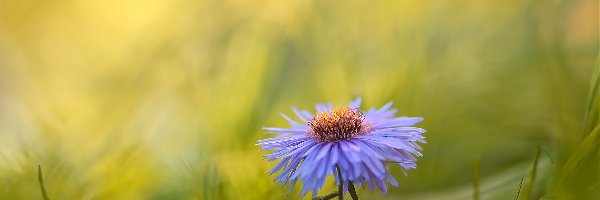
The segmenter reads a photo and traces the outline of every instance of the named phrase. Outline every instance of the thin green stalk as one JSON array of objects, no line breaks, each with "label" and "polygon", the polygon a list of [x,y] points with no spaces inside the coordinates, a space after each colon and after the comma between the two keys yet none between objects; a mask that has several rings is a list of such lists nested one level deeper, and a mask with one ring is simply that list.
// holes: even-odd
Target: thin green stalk
[{"label": "thin green stalk", "polygon": [[480,165],[479,161],[472,161],[473,177],[473,199],[475,200],[479,200],[480,198],[479,186],[480,176]]},{"label": "thin green stalk", "polygon": [[358,196],[355,189],[354,184],[351,182],[349,182],[349,186],[348,187],[350,195],[353,200],[358,200]]},{"label": "thin green stalk", "polygon": [[318,196],[313,198],[313,200],[329,200],[335,198],[337,195],[338,197],[338,192],[336,191],[331,193],[330,193],[324,196]]},{"label": "thin green stalk", "polygon": [[523,182],[524,178],[524,176],[522,176],[522,177],[516,192],[515,195],[515,200],[518,200],[520,195]]},{"label": "thin green stalk", "polygon": [[600,55],[596,61],[592,76],[590,87],[589,95],[586,108],[583,127],[583,136],[589,134],[592,128],[596,126],[598,119],[598,94],[598,90],[600,86]]},{"label": "thin green stalk", "polygon": [[338,191],[330,193],[324,196],[317,196],[312,199],[314,200],[327,200],[335,198],[337,196],[339,200],[343,200],[343,181],[339,167],[336,164],[336,169],[339,182],[338,189]]},{"label": "thin green stalk", "polygon": [[[335,198],[337,196],[339,200],[343,200],[343,180],[341,174],[341,172],[338,166],[336,166],[336,168],[338,179],[340,182],[340,184],[338,186],[338,191],[330,193],[324,196],[318,196],[313,198],[313,200],[327,200]],[[349,188],[348,188],[350,195],[351,196],[353,200],[358,200],[358,198],[357,194],[355,190],[354,184],[351,182],[349,182]]]},{"label": "thin green stalk", "polygon": [[523,193],[524,200],[529,200],[531,197],[531,195],[537,172],[537,168],[540,154],[540,146],[537,146],[536,151],[536,152],[532,168],[529,174],[527,183],[526,184]]},{"label": "thin green stalk", "polygon": [[46,200],[50,200],[49,198],[46,190],[45,187],[42,174],[41,167],[42,166],[38,165],[38,178],[42,193],[43,199]]},{"label": "thin green stalk", "polygon": [[339,200],[343,200],[343,193],[344,195],[343,188],[343,181],[340,168],[336,164],[336,169],[338,178],[339,180],[338,191],[339,197],[338,195],[339,199],[338,197]]}]

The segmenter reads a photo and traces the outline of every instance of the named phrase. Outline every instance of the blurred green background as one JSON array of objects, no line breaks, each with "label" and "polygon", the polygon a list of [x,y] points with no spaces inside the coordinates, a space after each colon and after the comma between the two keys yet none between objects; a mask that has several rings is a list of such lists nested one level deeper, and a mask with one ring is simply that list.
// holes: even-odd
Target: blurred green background
[{"label": "blurred green background", "polygon": [[[286,187],[280,187],[265,173],[276,164],[262,159],[256,140],[274,136],[263,134],[262,126],[288,126],[278,113],[291,113],[290,106],[311,109],[316,102],[330,102],[341,105],[360,95],[367,109],[393,100],[401,115],[425,117],[425,122],[419,125],[428,130],[423,156],[418,161],[418,168],[404,176],[397,165],[389,167],[401,185],[384,195],[359,189],[360,199],[472,199],[477,181],[481,199],[514,199],[523,178],[519,199],[589,199],[598,197],[598,137],[590,129],[597,126],[598,100],[594,88],[597,76],[593,72],[599,46],[599,6],[597,0],[525,0],[521,1],[425,0],[388,1],[240,0],[151,0],[65,1],[1,0],[0,5],[0,199],[42,199],[37,177],[37,166],[41,164],[48,194],[53,199],[298,199],[299,186],[288,195]],[[538,145],[540,152],[534,179],[531,172]],[[334,182],[330,180],[321,192],[325,194],[335,190]]]}]

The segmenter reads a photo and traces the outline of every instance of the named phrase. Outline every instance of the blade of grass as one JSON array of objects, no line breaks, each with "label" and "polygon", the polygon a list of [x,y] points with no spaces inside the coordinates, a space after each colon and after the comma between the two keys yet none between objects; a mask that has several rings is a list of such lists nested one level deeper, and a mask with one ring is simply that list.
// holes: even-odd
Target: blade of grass
[{"label": "blade of grass", "polygon": [[600,126],[596,126],[593,130],[576,149],[573,153],[569,158],[566,163],[562,169],[562,176],[561,181],[565,181],[569,179],[572,174],[568,172],[576,172],[580,166],[582,161],[586,158],[591,154],[595,153],[598,147],[597,144],[600,138]]},{"label": "blade of grass", "polygon": [[589,157],[591,153],[595,152],[597,148],[597,143],[599,140],[599,135],[598,114],[600,102],[598,102],[598,90],[600,87],[600,55],[596,61],[593,72],[591,84],[583,126],[584,126],[583,131],[584,139],[577,147],[568,159],[562,169],[562,176],[561,181],[567,180],[572,174],[568,172],[575,172],[579,167],[581,165],[582,159]]},{"label": "blade of grass", "polygon": [[515,195],[515,200],[518,200],[520,195],[523,182],[524,178],[524,176],[522,176],[522,177],[516,192]]},{"label": "blade of grass", "polygon": [[38,178],[42,193],[43,197],[44,200],[49,200],[49,198],[46,190],[45,187],[43,179],[42,170],[41,172],[41,167],[42,166],[38,165]]},{"label": "blade of grass", "polygon": [[600,57],[598,57],[596,61],[592,76],[590,89],[585,114],[583,128],[583,136],[589,134],[593,127],[595,127],[598,121],[598,110],[599,112],[598,105],[598,89],[600,86]]},{"label": "blade of grass", "polygon": [[479,200],[480,198],[479,184],[480,178],[480,165],[479,161],[472,161],[471,166],[472,164],[473,174],[473,199],[475,200]]},{"label": "blade of grass", "polygon": [[533,187],[536,177],[537,169],[540,153],[540,146],[538,145],[536,149],[535,157],[534,160],[533,165],[528,177],[528,180],[525,186],[523,193],[523,199],[526,200],[530,200]]},{"label": "blade of grass", "polygon": [[600,141],[600,125],[598,121],[600,112],[600,99],[599,95],[600,85],[600,57],[597,57],[593,72],[589,94],[585,113],[584,122],[582,125],[583,137],[581,141],[565,162],[561,169],[558,180],[557,185],[564,198],[589,199],[596,199],[599,197],[597,193],[589,189],[598,187],[598,161],[599,163],[598,153]]}]

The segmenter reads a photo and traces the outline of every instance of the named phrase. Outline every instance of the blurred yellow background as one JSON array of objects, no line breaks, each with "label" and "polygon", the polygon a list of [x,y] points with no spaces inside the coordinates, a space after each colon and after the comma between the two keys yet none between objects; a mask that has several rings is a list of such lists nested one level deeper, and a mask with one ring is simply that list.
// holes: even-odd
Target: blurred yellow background
[{"label": "blurred yellow background", "polygon": [[[512,199],[522,177],[528,173],[537,144],[544,150],[540,167],[549,173],[564,161],[583,137],[581,133],[590,80],[599,45],[599,6],[597,0],[526,0],[522,1],[414,0],[379,2],[363,0],[352,1],[202,0],[95,1],[73,0],[55,1],[0,1],[0,199],[41,199],[36,169],[41,164],[49,196],[54,199],[298,199],[298,187],[287,196],[287,187],[280,187],[266,173],[274,164],[262,159],[256,140],[274,136],[263,134],[262,126],[288,126],[278,113],[290,113],[291,106],[309,109],[317,102],[345,103],[358,96],[363,97],[366,107],[379,106],[393,100],[401,115],[425,117],[422,127],[428,130],[424,156],[418,160],[419,167],[404,176],[396,166],[390,167],[401,184],[386,195],[359,189],[361,199],[470,199],[472,191],[472,161],[481,163],[481,194],[484,199]],[[533,195],[541,198],[551,189],[549,176],[541,176]],[[332,180],[321,192],[327,193],[336,189]]]}]

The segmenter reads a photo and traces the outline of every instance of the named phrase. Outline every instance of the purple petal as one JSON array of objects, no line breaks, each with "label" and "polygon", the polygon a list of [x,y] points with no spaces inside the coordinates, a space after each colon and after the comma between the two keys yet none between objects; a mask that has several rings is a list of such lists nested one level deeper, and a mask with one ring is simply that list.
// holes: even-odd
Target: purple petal
[{"label": "purple petal", "polygon": [[378,129],[389,128],[407,126],[412,126],[419,122],[423,121],[423,118],[417,117],[400,117],[392,119],[378,122],[377,122],[373,124],[373,129]]},{"label": "purple petal", "polygon": [[333,165],[337,164],[339,155],[338,148],[338,143],[334,143],[332,146],[330,153],[331,157],[331,160],[330,160]]},{"label": "purple petal", "polygon": [[316,143],[316,144],[311,147],[311,148],[304,152],[305,153],[301,155],[303,156],[307,156],[311,155],[312,151],[316,150],[317,148],[318,150],[321,145],[320,143]]},{"label": "purple petal", "polygon": [[308,131],[305,129],[294,129],[278,128],[268,127],[264,127],[263,129],[271,133],[284,134],[304,134]]},{"label": "purple petal", "polygon": [[332,105],[328,103],[326,104],[317,104],[316,107],[317,112],[320,113],[327,111],[328,112],[332,110]]},{"label": "purple petal", "polygon": [[293,126],[291,127],[298,128],[303,128],[307,126],[305,124],[301,124],[292,119],[286,115],[282,113],[280,113],[281,116]]},{"label": "purple petal", "polygon": [[354,101],[350,102],[348,106],[350,107],[348,108],[360,108],[361,102],[361,98],[359,97],[357,97]]},{"label": "purple petal", "polygon": [[384,112],[388,110],[393,104],[393,102],[389,102],[387,103],[377,111],[381,112]]},{"label": "purple petal", "polygon": [[344,155],[349,161],[353,163],[357,163],[361,161],[361,159],[358,153],[360,150],[361,149],[355,150],[359,147],[354,148],[350,146],[356,146],[347,141],[340,141],[339,143],[342,151],[342,155]]},{"label": "purple petal", "polygon": [[398,183],[389,172],[385,174],[385,179],[392,185],[396,187],[398,187]]},{"label": "purple petal", "polygon": [[297,108],[293,107],[292,108],[292,109],[298,118],[302,120],[303,122],[307,122],[308,120]]},{"label": "purple petal", "polygon": [[319,160],[326,156],[330,151],[330,150],[332,143],[327,143],[321,146],[317,156],[316,159],[317,160]]}]

